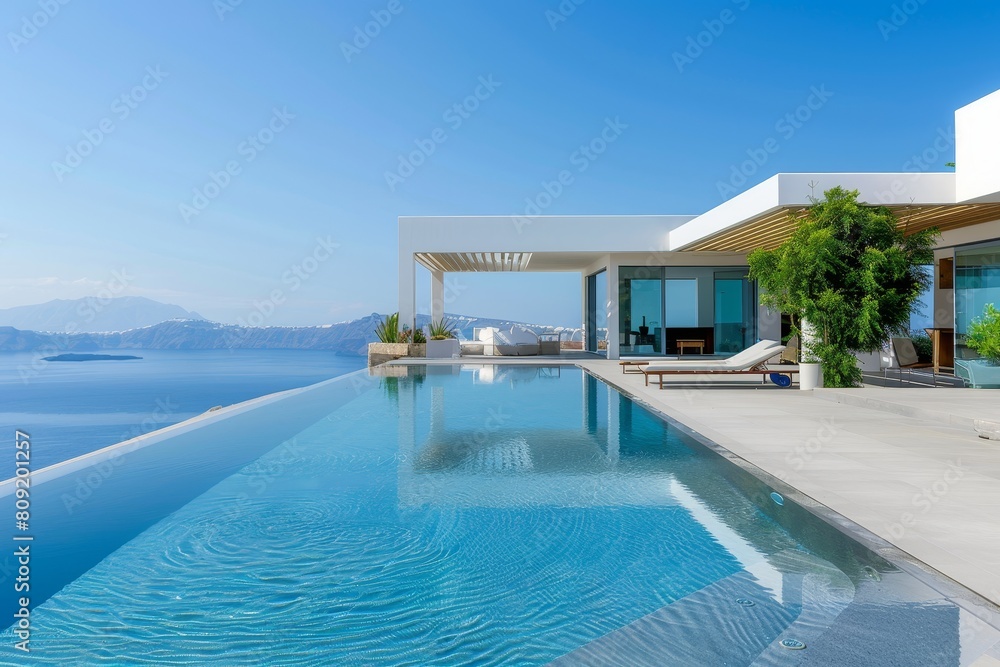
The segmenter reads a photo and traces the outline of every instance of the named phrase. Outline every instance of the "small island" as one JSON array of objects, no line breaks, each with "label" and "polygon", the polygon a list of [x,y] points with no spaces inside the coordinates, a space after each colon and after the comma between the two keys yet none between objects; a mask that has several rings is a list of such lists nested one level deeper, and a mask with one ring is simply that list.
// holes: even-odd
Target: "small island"
[{"label": "small island", "polygon": [[67,353],[54,356],[44,357],[43,360],[48,361],[63,361],[72,362],[95,361],[137,360],[143,358],[138,356],[125,355],[89,354]]}]

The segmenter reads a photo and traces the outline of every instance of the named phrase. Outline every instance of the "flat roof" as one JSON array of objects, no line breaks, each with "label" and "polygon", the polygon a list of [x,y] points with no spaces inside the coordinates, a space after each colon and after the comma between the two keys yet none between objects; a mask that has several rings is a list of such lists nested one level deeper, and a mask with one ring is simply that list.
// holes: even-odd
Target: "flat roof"
[{"label": "flat roof", "polygon": [[[902,166],[910,171],[883,173],[780,173],[699,215],[581,216],[533,216],[399,217],[401,257],[413,257],[430,269],[440,271],[582,271],[610,253],[675,253],[714,252],[744,254],[758,248],[775,248],[790,235],[803,211],[835,186],[859,191],[859,200],[870,205],[885,205],[896,213],[902,230],[913,232],[935,227],[944,232],[1000,220],[1000,130],[994,120],[1000,112],[1000,90],[956,111],[954,133],[940,130],[932,148]],[[955,172],[928,172],[919,170],[940,159],[953,144],[956,150]],[[925,156],[932,150],[934,161]]]},{"label": "flat roof", "polygon": [[791,234],[800,215],[817,199],[822,199],[823,191],[838,186],[859,191],[859,200],[871,205],[885,205],[898,216],[900,229],[913,232],[935,227],[945,231],[1000,219],[1000,203],[957,203],[955,197],[956,177],[954,173],[901,172],[897,173],[822,173],[778,174],[670,232],[671,251],[708,251],[750,252],[755,248],[775,248]]}]

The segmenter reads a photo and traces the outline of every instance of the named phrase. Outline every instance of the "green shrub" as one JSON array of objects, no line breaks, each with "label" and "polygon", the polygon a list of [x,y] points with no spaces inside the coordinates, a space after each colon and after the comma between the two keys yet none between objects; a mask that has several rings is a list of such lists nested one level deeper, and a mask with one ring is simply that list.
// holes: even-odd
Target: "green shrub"
[{"label": "green shrub", "polygon": [[398,312],[387,316],[375,329],[375,334],[379,341],[383,343],[395,343],[400,342],[399,316]]},{"label": "green shrub", "polygon": [[933,344],[930,338],[926,333],[918,331],[912,331],[910,337],[912,341],[919,360],[921,362],[931,362],[933,355]]},{"label": "green shrub", "polygon": [[445,318],[440,320],[431,322],[428,328],[430,340],[443,340],[455,337],[455,325]]},{"label": "green shrub", "polygon": [[996,364],[1000,364],[1000,310],[999,312],[992,303],[986,305],[982,317],[974,319],[970,324],[966,340],[966,345],[977,352],[982,357]]},{"label": "green shrub", "polygon": [[932,278],[921,267],[933,261],[933,246],[937,231],[933,229],[904,234],[894,213],[886,207],[869,206],[857,200],[858,192],[836,187],[825,192],[823,200],[815,202],[803,213],[790,213],[795,230],[785,242],[773,250],[757,249],[748,256],[750,275],[761,286],[760,304],[791,316],[792,333],[799,334],[802,320],[813,326],[814,340],[803,347],[805,359],[816,356],[822,364],[824,385],[828,387],[852,387],[862,384],[863,376],[853,352],[873,352],[883,348],[893,336],[907,331],[911,312]]}]

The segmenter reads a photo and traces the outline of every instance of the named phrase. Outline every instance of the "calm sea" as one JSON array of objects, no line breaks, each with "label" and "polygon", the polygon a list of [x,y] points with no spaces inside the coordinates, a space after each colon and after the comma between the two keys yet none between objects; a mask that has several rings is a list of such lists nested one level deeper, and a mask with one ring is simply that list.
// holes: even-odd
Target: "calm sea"
[{"label": "calm sea", "polygon": [[3,427],[0,445],[0,480],[13,476],[14,428],[29,433],[32,439],[31,456],[34,470],[188,419],[218,405],[229,405],[279,391],[306,386],[365,367],[365,358],[337,356],[329,352],[298,350],[112,350],[98,353],[142,356],[136,361],[38,362],[36,353],[0,353],[0,423]]}]

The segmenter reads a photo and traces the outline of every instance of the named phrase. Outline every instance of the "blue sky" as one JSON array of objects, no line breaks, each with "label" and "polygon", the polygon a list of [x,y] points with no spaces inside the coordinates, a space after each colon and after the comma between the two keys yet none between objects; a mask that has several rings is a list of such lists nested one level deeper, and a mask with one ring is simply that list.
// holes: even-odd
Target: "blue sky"
[{"label": "blue sky", "polygon": [[[236,322],[272,301],[268,324],[318,324],[396,309],[396,216],[517,213],[611,118],[627,125],[620,138],[544,212],[552,214],[696,214],[721,203],[726,182],[738,192],[780,171],[897,171],[952,128],[954,110],[1000,87],[1000,8],[993,2],[767,2],[747,0],[677,3],[558,0],[524,2],[179,0],[156,3],[68,0],[7,0],[0,10],[0,82],[0,308],[112,292],[176,303],[219,321]],[[579,324],[579,276],[456,276],[455,312],[564,325]],[[772,136],[780,147],[745,183],[733,184],[731,171]],[[404,156],[431,140],[436,150],[403,179],[388,178]],[[818,89],[825,99],[804,123],[779,125]],[[355,40],[372,15],[383,20],[372,38]],[[926,168],[942,171],[954,155],[950,148]],[[477,109],[453,110],[478,91]]]}]

